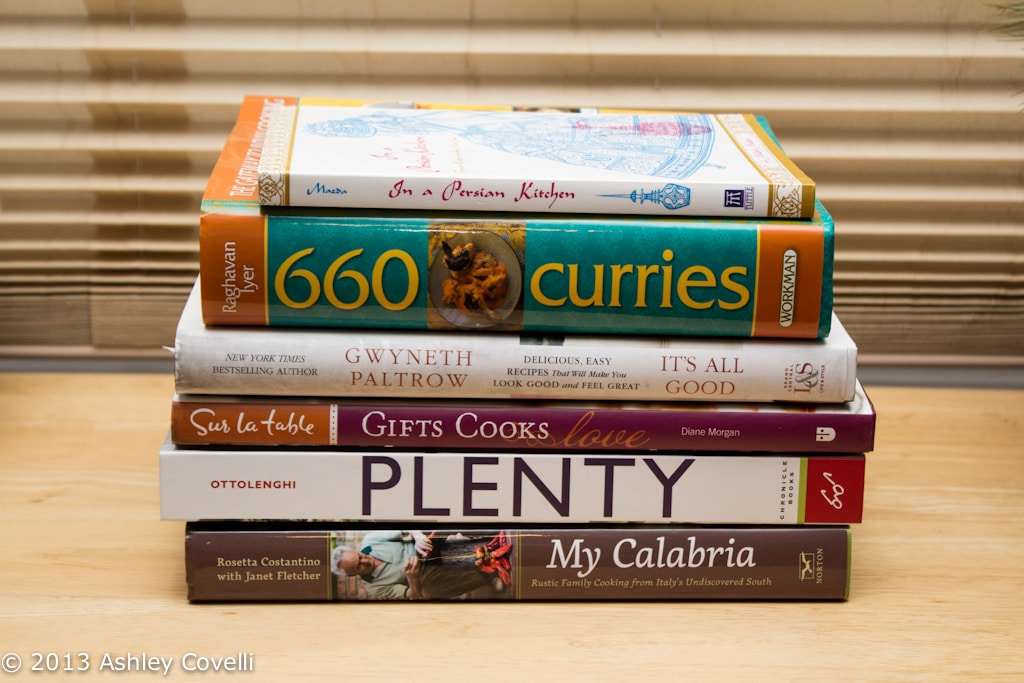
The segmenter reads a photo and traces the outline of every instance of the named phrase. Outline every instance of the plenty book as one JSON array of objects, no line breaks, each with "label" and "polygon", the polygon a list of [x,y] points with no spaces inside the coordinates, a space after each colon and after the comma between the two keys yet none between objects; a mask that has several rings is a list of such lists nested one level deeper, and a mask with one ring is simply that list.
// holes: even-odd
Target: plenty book
[{"label": "plenty book", "polygon": [[495,333],[483,335],[470,331],[427,331],[309,328],[260,328],[204,325],[201,312],[200,277],[185,305],[176,332],[174,352],[177,393],[348,397],[485,398],[525,398],[634,401],[651,400],[846,402],[854,399],[858,348],[834,315],[827,339],[798,340],[709,337],[677,337]]},{"label": "plenty book", "polygon": [[175,395],[172,401],[171,436],[173,443],[184,445],[312,446],[358,448],[391,447],[417,449],[526,449],[595,451],[618,450],[636,451],[673,450],[701,451],[862,453],[874,450],[875,410],[859,382],[853,401],[838,404],[702,402],[652,402],[497,400],[342,399],[208,395]]},{"label": "plenty book", "polygon": [[849,595],[851,547],[849,527],[743,527],[614,525],[490,528],[471,526],[410,529],[376,525],[304,523],[187,523],[185,529],[185,561],[188,600],[196,602],[419,600],[585,600],[845,600]]},{"label": "plenty book", "polygon": [[257,172],[273,113],[291,101],[246,97],[235,126],[218,159],[202,201],[200,252],[205,322],[215,324],[564,331],[663,334],[715,334],[737,336],[823,337],[831,320],[834,225],[826,209],[813,201],[808,220],[764,220],[749,216],[719,220],[702,217],[648,217],[515,212],[470,211],[270,208],[259,206]]},{"label": "plenty book", "polygon": [[281,98],[281,103],[269,108],[258,172],[260,202],[265,205],[443,210],[504,211],[808,218],[813,212],[814,184],[778,146],[764,120],[753,115],[622,111],[531,111],[427,106],[352,106],[349,101]]},{"label": "plenty book", "polygon": [[445,522],[485,522],[495,518],[527,523],[583,523],[606,522],[750,524],[847,524],[861,521],[865,466],[865,454],[784,454],[621,452],[582,453],[549,451],[435,451],[179,446],[168,438],[160,450],[161,516],[166,519],[189,520],[220,519],[295,519]]}]

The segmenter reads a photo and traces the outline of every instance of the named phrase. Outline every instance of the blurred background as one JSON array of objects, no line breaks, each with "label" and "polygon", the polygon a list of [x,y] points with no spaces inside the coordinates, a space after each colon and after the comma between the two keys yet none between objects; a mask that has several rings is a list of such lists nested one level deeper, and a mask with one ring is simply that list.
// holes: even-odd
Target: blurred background
[{"label": "blurred background", "polygon": [[595,106],[750,112],[766,115],[785,149],[818,184],[818,194],[837,222],[836,310],[860,346],[862,368],[892,379],[908,369],[926,368],[939,382],[957,371],[986,372],[997,381],[1024,373],[1024,30],[1024,8],[975,0],[731,1],[396,0],[389,2],[330,0],[9,0],[0,4],[0,364],[17,368],[68,360],[96,368],[105,363],[154,363],[168,369],[177,317],[198,269],[198,208],[205,182],[245,94],[327,96],[376,100],[576,107]]}]

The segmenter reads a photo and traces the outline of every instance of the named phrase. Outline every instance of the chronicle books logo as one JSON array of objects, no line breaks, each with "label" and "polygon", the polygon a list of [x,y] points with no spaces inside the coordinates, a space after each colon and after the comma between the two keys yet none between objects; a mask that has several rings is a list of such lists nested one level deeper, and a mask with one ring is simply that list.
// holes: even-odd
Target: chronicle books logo
[{"label": "chronicle books logo", "polygon": [[824,573],[824,551],[821,547],[812,552],[804,551],[799,553],[798,565],[799,577],[799,581],[813,581],[818,584],[823,583]]}]

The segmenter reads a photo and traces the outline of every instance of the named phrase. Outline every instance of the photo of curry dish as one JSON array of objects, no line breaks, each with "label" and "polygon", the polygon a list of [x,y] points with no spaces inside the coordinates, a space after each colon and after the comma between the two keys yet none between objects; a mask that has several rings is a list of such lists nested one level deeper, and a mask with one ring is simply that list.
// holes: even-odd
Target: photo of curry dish
[{"label": "photo of curry dish", "polygon": [[430,271],[430,296],[435,309],[450,324],[460,328],[491,327],[503,323],[518,304],[522,281],[522,268],[514,250],[499,233],[483,230],[459,230],[436,235],[434,241],[434,256]]},{"label": "photo of curry dish", "polygon": [[451,275],[444,281],[442,300],[447,305],[454,306],[466,316],[481,314],[496,321],[501,318],[496,311],[503,304],[508,291],[508,273],[504,264],[487,251],[478,250],[472,242],[453,248],[447,242],[443,242],[444,262]]}]

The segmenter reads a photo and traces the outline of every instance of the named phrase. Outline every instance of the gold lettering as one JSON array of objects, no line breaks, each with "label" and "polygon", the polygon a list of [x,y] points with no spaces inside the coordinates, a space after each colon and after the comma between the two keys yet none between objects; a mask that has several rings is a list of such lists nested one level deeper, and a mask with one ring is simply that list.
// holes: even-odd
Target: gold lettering
[{"label": "gold lettering", "polygon": [[[545,263],[536,268],[530,278],[530,292],[539,305],[553,307],[564,306],[568,302],[577,307],[600,307],[604,306],[621,307],[623,290],[636,277],[636,295],[635,308],[648,308],[648,291],[656,286],[657,278],[661,279],[659,308],[672,309],[677,300],[690,309],[705,310],[717,305],[724,310],[738,310],[749,304],[752,295],[748,287],[738,279],[749,274],[745,266],[730,266],[721,271],[720,277],[706,265],[689,266],[676,279],[671,262],[674,258],[673,250],[667,249],[662,252],[663,265],[621,264],[579,264]],[[718,287],[730,292],[732,296],[725,298],[715,298],[713,292],[707,292],[712,298],[704,300],[695,296],[697,289],[713,289]],[[593,290],[581,293],[585,278],[581,278],[581,268],[593,268]],[[553,293],[566,288],[568,296],[554,297]]]},{"label": "gold lettering", "polygon": [[[672,299],[671,295],[673,271],[672,265],[668,265],[663,268],[662,299],[661,308],[672,308]],[[663,251],[662,257],[666,262],[671,262],[674,257],[674,253],[669,248]]]},{"label": "gold lettering", "polygon": [[[681,301],[688,307],[696,309],[709,309],[712,305],[713,301],[698,302],[689,295],[689,287],[712,287],[716,285],[716,279],[710,269],[704,266],[691,266],[682,273],[677,284],[677,293]],[[696,277],[700,276],[699,281]]]},{"label": "gold lettering", "polygon": [[638,277],[637,290],[637,298],[636,307],[646,307],[647,289],[647,281],[650,276],[656,274],[660,271],[660,267],[655,265],[649,265],[647,266],[639,266],[637,270]]},{"label": "gold lettering", "polygon": [[[614,307],[621,307],[621,282],[624,275],[633,272],[634,267],[632,264],[620,265],[616,264],[611,266],[612,276],[612,286],[610,294],[609,306]],[[646,303],[638,303],[636,307],[646,307]]]},{"label": "gold lettering", "polygon": [[556,307],[564,305],[566,301],[566,296],[559,299],[553,299],[546,296],[543,292],[541,286],[542,277],[549,272],[564,273],[563,265],[558,263],[547,263],[537,268],[532,275],[530,285],[531,293],[538,303],[547,306]]},{"label": "gold lettering", "polygon": [[750,301],[750,293],[748,288],[732,279],[733,275],[745,276],[748,273],[746,267],[734,266],[724,270],[721,275],[721,284],[728,290],[739,295],[739,299],[735,302],[728,302],[721,299],[718,300],[719,305],[725,310],[737,310],[745,306]]},{"label": "gold lettering", "polygon": [[[402,250],[392,249],[383,253],[378,259],[373,268],[372,275],[374,291],[379,292],[378,301],[383,308],[393,311],[405,310],[414,302],[419,288],[419,272],[412,256]],[[384,294],[384,271],[387,264],[390,259],[397,259],[404,265],[409,279],[405,296],[398,302],[389,301]]]},{"label": "gold lettering", "polygon": [[599,307],[603,306],[603,293],[604,269],[602,265],[594,265],[594,287],[592,295],[589,299],[584,299],[579,292],[579,276],[577,264],[569,264],[569,293],[572,303],[577,306],[584,307],[595,306]]}]

